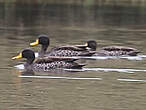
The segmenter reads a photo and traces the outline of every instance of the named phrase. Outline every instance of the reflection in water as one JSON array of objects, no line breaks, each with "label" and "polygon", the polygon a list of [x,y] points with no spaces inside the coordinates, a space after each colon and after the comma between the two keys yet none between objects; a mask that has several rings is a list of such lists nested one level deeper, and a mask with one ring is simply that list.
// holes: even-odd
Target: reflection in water
[{"label": "reflection in water", "polygon": [[[55,2],[50,4],[48,3],[42,5],[41,3],[22,3],[18,1],[15,3],[4,5],[4,3],[1,3],[0,12],[0,20],[3,25],[1,25],[1,29],[22,30],[27,28],[34,27],[34,29],[31,29],[32,33],[37,33],[34,31],[38,30],[35,28],[42,28],[42,29],[47,26],[48,27],[53,27],[54,22],[59,26],[68,25],[75,26],[92,27],[96,27],[104,25],[120,26],[121,27],[126,25],[126,26],[138,24],[140,26],[146,24],[145,8],[139,4],[137,4],[134,6],[129,3],[129,5],[112,5],[108,5],[107,2],[99,3],[98,2],[94,0],[93,4],[88,6],[84,6],[84,2],[80,2],[83,5],[77,5],[79,2],[75,2],[71,4],[61,4],[59,5]],[[117,3],[121,4],[119,2],[115,2]]]},{"label": "reflection in water", "polygon": [[28,76],[32,75],[30,76],[35,75],[35,72],[32,70],[22,70],[24,71],[19,71],[19,74],[22,75],[30,75]]}]

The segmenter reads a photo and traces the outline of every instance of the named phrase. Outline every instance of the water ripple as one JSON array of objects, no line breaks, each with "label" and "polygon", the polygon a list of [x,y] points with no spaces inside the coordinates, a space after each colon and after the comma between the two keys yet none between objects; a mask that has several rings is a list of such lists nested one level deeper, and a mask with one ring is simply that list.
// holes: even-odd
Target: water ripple
[{"label": "water ripple", "polygon": [[129,73],[142,72],[146,72],[146,70],[134,69],[122,69],[108,68],[85,68],[81,69],[66,69],[64,70],[71,71],[98,71],[111,72],[118,72]]},{"label": "water ripple", "polygon": [[22,70],[24,69],[24,65],[22,64],[18,64],[20,65],[13,66],[16,68]]},{"label": "water ripple", "polygon": [[146,82],[146,80],[136,79],[117,79],[118,81],[131,82]]},{"label": "water ripple", "polygon": [[81,57],[79,58],[92,59],[97,59],[98,61],[98,59],[102,60],[111,59],[121,59],[134,60],[144,60],[142,59],[146,58],[146,55],[139,55],[137,56],[99,56],[85,57]]},{"label": "water ripple", "polygon": [[102,78],[89,77],[85,78],[81,77],[64,77],[50,76],[25,76],[21,75],[18,77],[25,78],[36,78],[49,79],[66,79],[79,80],[102,80]]}]

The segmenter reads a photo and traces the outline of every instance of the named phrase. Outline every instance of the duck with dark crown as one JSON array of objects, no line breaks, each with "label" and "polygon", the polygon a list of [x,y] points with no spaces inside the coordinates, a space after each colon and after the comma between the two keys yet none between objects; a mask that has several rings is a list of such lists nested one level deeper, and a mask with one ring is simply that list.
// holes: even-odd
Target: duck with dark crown
[{"label": "duck with dark crown", "polygon": [[41,46],[41,52],[40,50],[39,55],[40,57],[49,56],[63,56],[67,57],[78,56],[92,56],[95,52],[87,50],[86,48],[85,50],[85,46],[80,45],[76,46],[71,45],[63,46],[59,46],[52,49],[48,52],[46,52],[47,49],[50,43],[50,41],[47,35],[40,35],[36,41],[32,43],[30,43],[31,46],[35,46],[39,44],[43,46]]},{"label": "duck with dark crown", "polygon": [[26,70],[42,71],[50,71],[50,69],[66,68],[67,69],[80,69],[84,66],[86,65],[83,64],[79,64],[73,61],[78,60],[73,58],[69,58],[65,57],[67,58],[54,57],[40,58],[35,61],[34,62],[35,58],[35,55],[33,51],[29,49],[25,49],[21,52],[20,52],[18,56],[12,58],[13,60],[22,58],[26,58],[26,64],[25,62],[24,66]]},{"label": "duck with dark crown", "polygon": [[86,46],[85,44],[86,49],[93,51],[95,51],[97,52],[96,53],[92,55],[94,56],[137,56],[138,52],[139,53],[141,52],[137,50],[137,49],[129,47],[123,46],[107,46],[102,48],[97,51],[96,51],[97,46],[97,44],[95,40],[89,40],[91,41],[87,41]]}]

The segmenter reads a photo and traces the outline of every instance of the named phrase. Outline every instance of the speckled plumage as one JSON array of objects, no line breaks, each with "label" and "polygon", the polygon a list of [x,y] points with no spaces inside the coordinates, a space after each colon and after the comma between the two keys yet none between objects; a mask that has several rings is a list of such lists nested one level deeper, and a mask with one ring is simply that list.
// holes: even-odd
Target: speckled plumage
[{"label": "speckled plumage", "polygon": [[102,48],[98,50],[97,51],[96,50],[96,45],[97,47],[96,41],[88,41],[87,44],[88,50],[90,50],[95,51],[97,52],[94,52],[96,53],[92,55],[95,56],[135,56],[139,53],[141,52],[137,50],[137,49],[129,47],[121,46],[107,46]]},{"label": "speckled plumage", "polygon": [[[21,56],[22,54],[21,58],[25,58],[27,59],[25,64],[24,65],[25,69],[27,70],[42,71],[49,71],[51,69],[63,68],[70,69],[80,69],[84,66],[86,65],[82,64],[79,64],[73,61],[77,60],[78,59],[68,58],[52,57],[48,57],[40,58],[35,61],[33,60],[35,60],[35,56],[33,51],[29,49],[25,49],[24,51],[23,49]],[[12,59],[16,59],[19,57],[15,57]]]},{"label": "speckled plumage", "polygon": [[47,56],[65,56],[69,57],[76,56],[89,56],[93,55],[94,52],[85,51],[77,50],[72,49],[74,48],[67,49],[63,49],[59,48],[61,49],[54,49],[47,53]]},{"label": "speckled plumage", "polygon": [[75,69],[73,68],[77,69],[81,69],[81,65],[76,64],[78,63],[73,62],[59,61],[53,61],[55,62],[47,63],[41,63],[37,64],[39,63],[34,63],[33,65],[33,69],[38,70],[49,71],[51,69],[63,68],[70,69]]},{"label": "speckled plumage", "polygon": [[137,49],[128,47],[120,46],[106,46],[108,47],[104,47],[97,51],[93,56],[135,56],[139,53],[140,53]]},{"label": "speckled plumage", "polygon": [[[66,45],[68,46],[59,46],[52,49],[48,52],[46,52],[47,49],[49,45],[49,39],[46,35],[40,35],[38,39],[36,40],[37,42],[32,43],[29,45],[35,46],[39,44],[43,45],[41,47],[41,51],[39,53],[39,57],[50,56],[64,56],[68,57],[77,56],[91,56],[96,52],[91,52],[85,48],[86,47],[80,45],[76,46]],[[48,42],[46,42],[47,40]]]}]

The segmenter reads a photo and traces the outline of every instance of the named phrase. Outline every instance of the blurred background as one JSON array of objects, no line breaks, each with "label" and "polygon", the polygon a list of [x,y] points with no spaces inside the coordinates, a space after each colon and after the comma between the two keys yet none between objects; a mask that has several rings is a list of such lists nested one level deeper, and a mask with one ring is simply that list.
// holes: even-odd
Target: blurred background
[{"label": "blurred background", "polygon": [[[0,60],[1,58],[0,67],[0,108],[4,110],[31,110],[35,109],[58,110],[107,110],[145,110],[146,106],[146,90],[145,88],[146,72],[136,72],[132,74],[120,72],[90,71],[66,74],[58,74],[48,73],[48,75],[56,76],[75,77],[84,77],[88,78],[91,77],[95,78],[98,77],[104,80],[80,80],[58,79],[46,79],[24,78],[19,78],[20,72],[14,68],[15,65],[22,64],[24,60],[14,61],[10,59],[23,49],[29,47],[29,43],[33,41],[41,34],[47,34],[49,37],[51,42],[48,50],[55,46],[69,44],[83,44],[88,40],[96,40],[98,44],[98,49],[104,46],[115,45],[129,46],[142,51],[141,55],[146,55],[146,49],[146,0],[0,0]],[[85,68],[125,68],[140,69],[144,70],[146,67],[146,60],[144,59],[139,61],[135,60],[119,59],[110,59],[106,60],[94,60],[86,61],[88,65]],[[118,80],[122,78],[140,80],[132,82],[125,82]],[[32,49],[37,51],[41,48],[39,46]]]}]

